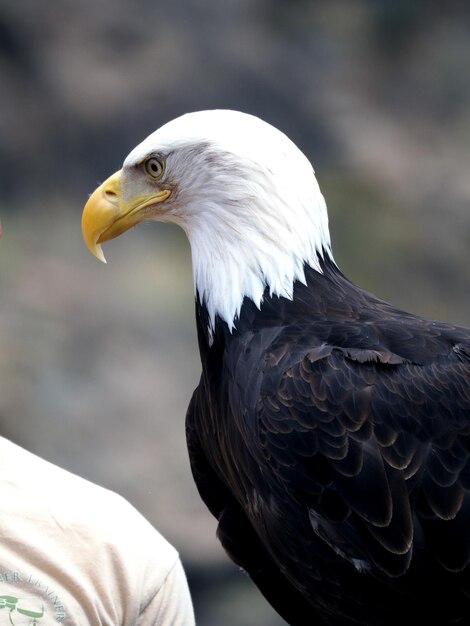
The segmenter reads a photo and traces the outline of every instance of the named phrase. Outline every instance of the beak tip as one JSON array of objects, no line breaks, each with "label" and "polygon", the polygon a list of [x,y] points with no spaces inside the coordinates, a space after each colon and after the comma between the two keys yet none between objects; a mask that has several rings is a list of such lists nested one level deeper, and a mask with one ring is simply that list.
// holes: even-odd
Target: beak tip
[{"label": "beak tip", "polygon": [[96,243],[89,244],[88,242],[85,242],[88,249],[93,255],[96,259],[105,264],[107,264],[107,262],[100,244]]},{"label": "beak tip", "polygon": [[105,264],[107,264],[107,262],[101,247],[100,245],[97,245],[93,251],[94,256],[100,261]]}]

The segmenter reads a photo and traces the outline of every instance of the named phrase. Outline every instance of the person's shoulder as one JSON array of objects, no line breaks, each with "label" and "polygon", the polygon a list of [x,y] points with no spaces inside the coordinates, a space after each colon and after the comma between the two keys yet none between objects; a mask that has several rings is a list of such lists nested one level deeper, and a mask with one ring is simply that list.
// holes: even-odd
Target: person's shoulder
[{"label": "person's shoulder", "polygon": [[[39,511],[39,503],[41,510],[47,513],[51,520],[65,528],[73,529],[74,536],[86,542],[87,546],[113,547],[114,551],[119,551],[129,559],[129,552],[133,555],[151,559],[157,554],[160,563],[168,563],[169,569],[179,557],[175,549],[147,520],[128,500],[114,492],[66,470],[30,452],[6,439],[0,437],[0,473],[4,481],[13,487],[18,500],[24,499],[26,505]],[[38,505],[31,507],[33,501]]]},{"label": "person's shoulder", "polygon": [[[95,623],[91,616],[114,614],[114,624],[164,624],[160,616],[187,614],[183,622],[171,621],[171,623],[193,624],[191,601],[177,551],[126,499],[115,493],[63,469],[0,437],[0,496],[8,504],[2,516],[1,528],[4,539],[0,545],[0,561],[15,579],[10,595],[31,592],[31,581],[35,581],[34,595],[43,597],[45,604],[52,588],[70,613],[77,616],[83,614],[83,623]],[[93,607],[89,603],[89,597],[94,597]]]}]

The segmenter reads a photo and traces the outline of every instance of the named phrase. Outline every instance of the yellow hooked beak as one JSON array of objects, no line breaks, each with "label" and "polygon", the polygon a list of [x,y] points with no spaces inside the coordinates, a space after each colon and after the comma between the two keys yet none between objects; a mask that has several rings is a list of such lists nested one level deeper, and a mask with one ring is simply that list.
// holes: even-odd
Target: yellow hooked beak
[{"label": "yellow hooked beak", "polygon": [[100,244],[116,237],[151,215],[148,208],[167,199],[172,191],[165,189],[149,194],[138,194],[125,203],[121,196],[121,181],[122,169],[110,177],[95,190],[88,200],[84,208],[82,216],[82,233],[85,243],[94,256],[106,264],[106,260]]}]

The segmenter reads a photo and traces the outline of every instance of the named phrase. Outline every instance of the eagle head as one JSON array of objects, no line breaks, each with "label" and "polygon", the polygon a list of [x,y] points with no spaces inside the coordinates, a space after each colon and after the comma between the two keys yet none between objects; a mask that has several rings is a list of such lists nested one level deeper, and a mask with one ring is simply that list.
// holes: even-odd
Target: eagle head
[{"label": "eagle head", "polygon": [[124,161],[122,169],[115,173],[97,188],[86,203],[82,218],[82,231],[87,246],[96,257],[105,262],[101,244],[116,237],[143,220],[166,221],[178,224],[186,233],[191,246],[195,292],[199,302],[207,307],[210,326],[214,326],[216,315],[233,328],[244,298],[248,297],[259,307],[267,286],[270,293],[291,298],[295,280],[305,281],[305,263],[319,271],[322,255],[331,253],[326,206],[310,163],[300,150],[280,131],[255,116],[230,110],[212,110],[186,114],[164,125],[133,149]]}]

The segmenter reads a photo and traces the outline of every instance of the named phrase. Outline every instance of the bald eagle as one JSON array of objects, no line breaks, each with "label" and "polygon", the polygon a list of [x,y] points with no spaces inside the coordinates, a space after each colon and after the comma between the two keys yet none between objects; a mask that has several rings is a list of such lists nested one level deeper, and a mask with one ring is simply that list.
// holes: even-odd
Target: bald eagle
[{"label": "bald eagle", "polygon": [[200,495],[218,522],[218,537],[230,557],[249,574],[271,605],[293,626],[362,624],[370,626],[470,623],[470,331],[404,312],[352,284],[339,270],[332,255],[326,206],[309,161],[284,134],[254,116],[222,110],[190,113],[167,123],[132,150],[121,168],[90,196],[82,216],[83,236],[91,252],[104,261],[101,245],[143,220],[174,222],[183,228],[191,244],[198,338],[203,372],[187,412],[187,440],[192,470]]}]

